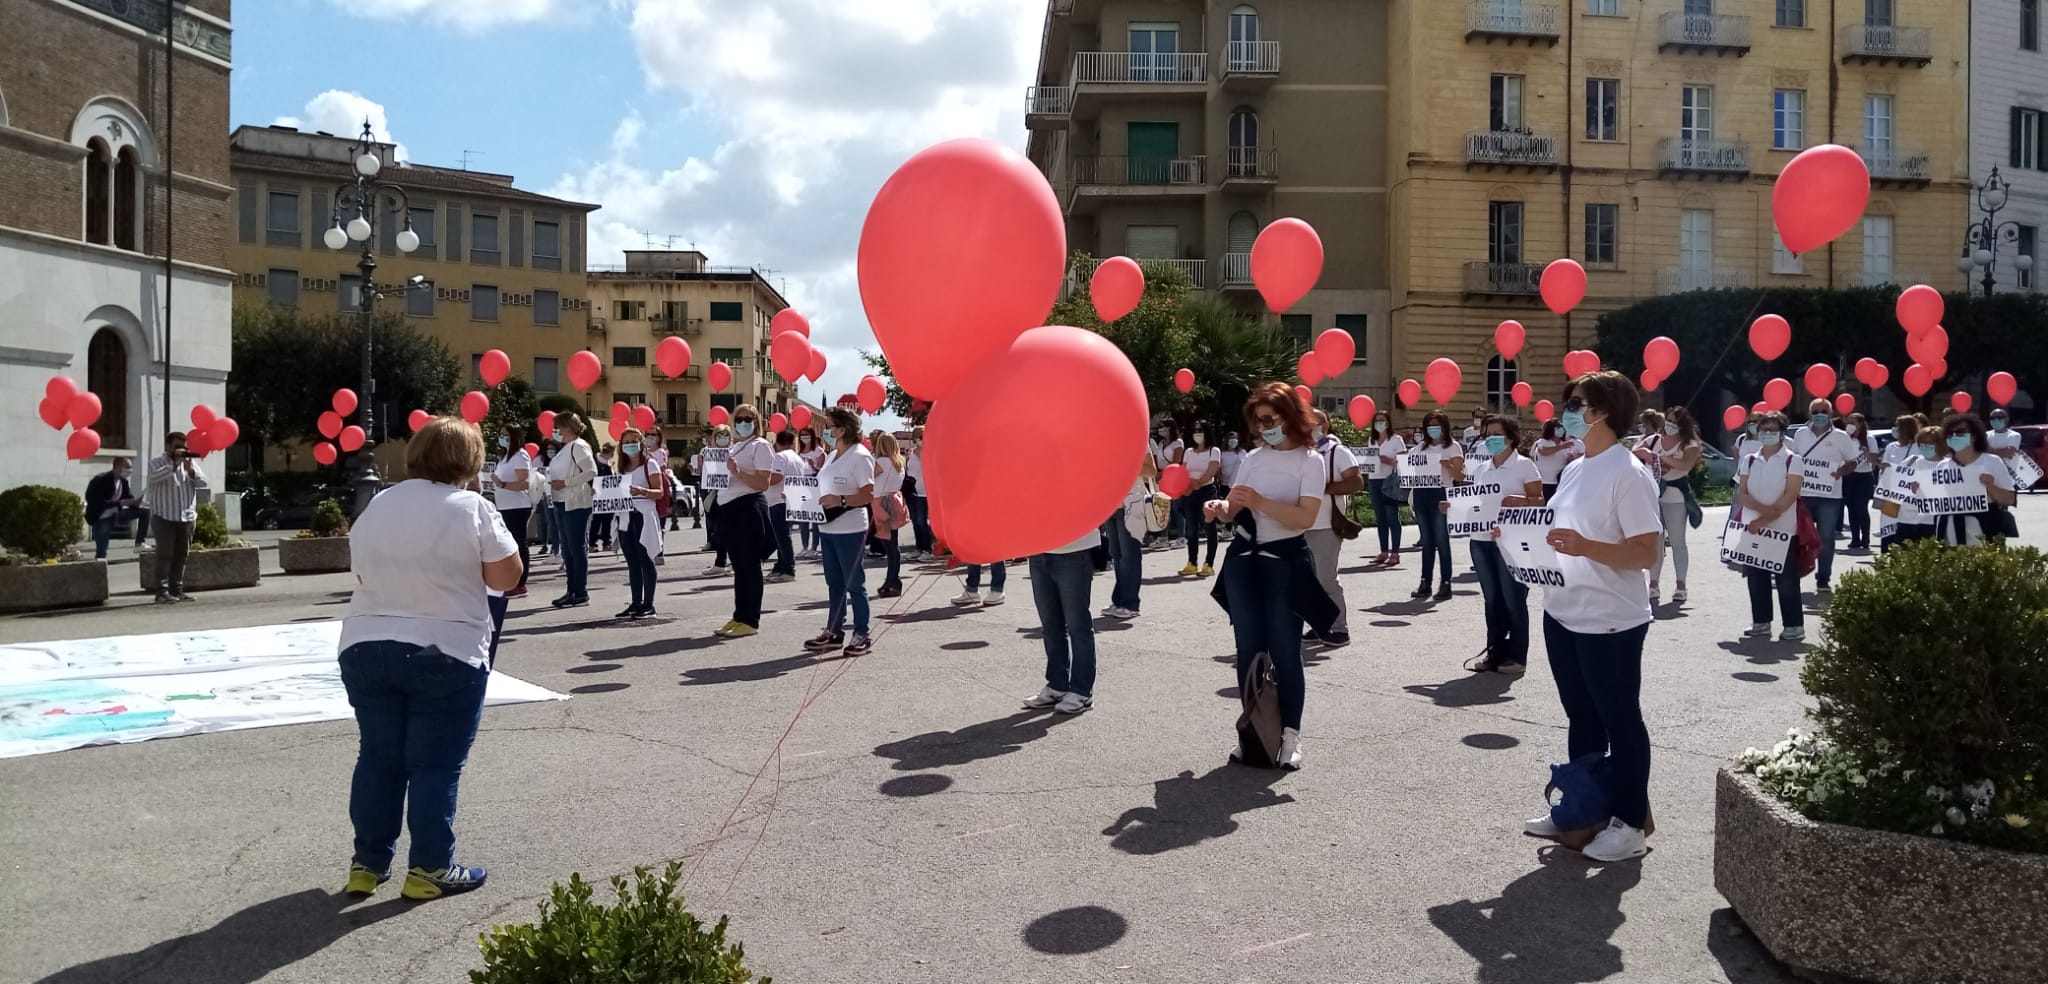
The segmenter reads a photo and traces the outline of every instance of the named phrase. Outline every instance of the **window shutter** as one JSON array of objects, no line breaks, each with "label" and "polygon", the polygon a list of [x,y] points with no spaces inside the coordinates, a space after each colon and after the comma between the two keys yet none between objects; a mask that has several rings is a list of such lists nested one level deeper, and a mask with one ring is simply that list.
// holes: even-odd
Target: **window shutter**
[{"label": "window shutter", "polygon": [[238,236],[241,243],[249,244],[257,241],[259,221],[259,189],[253,181],[245,180],[238,183]]},{"label": "window shutter", "polygon": [[2018,107],[2011,107],[2009,118],[2009,167],[2018,168],[2022,166],[2022,144],[2023,138],[2022,121],[2022,110]]},{"label": "window shutter", "polygon": [[525,263],[525,215],[521,209],[511,209],[509,215],[509,241],[508,245],[509,267],[523,267]]},{"label": "window shutter", "polygon": [[444,259],[450,262],[467,262],[463,250],[464,207],[460,202],[449,204],[446,248]]},{"label": "window shutter", "polygon": [[2034,164],[2036,170],[2048,171],[2048,114],[2035,113],[2035,128],[2036,144]]}]

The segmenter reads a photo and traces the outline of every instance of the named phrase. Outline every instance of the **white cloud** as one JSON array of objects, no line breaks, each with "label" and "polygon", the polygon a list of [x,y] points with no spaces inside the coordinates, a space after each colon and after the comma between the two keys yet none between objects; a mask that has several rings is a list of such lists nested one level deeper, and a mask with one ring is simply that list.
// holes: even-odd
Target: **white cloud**
[{"label": "white cloud", "polygon": [[404,144],[395,141],[390,132],[386,110],[383,105],[356,92],[329,89],[316,96],[306,104],[302,116],[280,116],[274,121],[276,125],[290,126],[306,131],[322,131],[339,136],[353,138],[359,136],[365,121],[369,123],[374,139],[380,142],[393,143],[395,156],[400,160],[410,159]]},{"label": "white cloud", "polygon": [[414,21],[422,17],[467,31],[480,31],[503,24],[531,23],[549,18],[567,9],[570,5],[564,0],[330,0],[337,6],[345,8],[348,12],[381,19]]}]

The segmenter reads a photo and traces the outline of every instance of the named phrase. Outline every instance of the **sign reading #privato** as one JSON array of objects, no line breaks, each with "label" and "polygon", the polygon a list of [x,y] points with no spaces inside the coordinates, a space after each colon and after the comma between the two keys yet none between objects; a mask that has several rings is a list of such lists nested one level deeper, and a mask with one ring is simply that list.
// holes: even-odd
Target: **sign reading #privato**
[{"label": "sign reading #privato", "polygon": [[2023,451],[2015,453],[2010,459],[2005,459],[2010,468],[2016,489],[2024,491],[2029,489],[2044,476],[2043,469],[2030,454]]},{"label": "sign reading #privato", "polygon": [[814,475],[785,477],[783,487],[789,521],[814,525],[826,522],[826,517],[820,502],[821,496],[819,478]]},{"label": "sign reading #privato", "polygon": [[[1725,531],[1720,554],[1722,562],[1733,566],[1759,569],[1774,574],[1779,574],[1784,571],[1795,529],[1782,529],[1774,527],[1786,525],[1782,522],[1753,533],[1743,524],[1730,524]],[[1787,515],[1796,524],[1796,515],[1788,511]]]},{"label": "sign reading #privato", "polygon": [[701,451],[701,465],[700,488],[707,490],[724,490],[730,488],[730,472],[728,467],[729,449],[723,448],[706,448]]},{"label": "sign reading #privato", "polygon": [[1500,531],[1499,546],[1503,559],[1515,580],[1527,585],[1547,587],[1563,587],[1566,582],[1556,553],[1547,538],[1554,524],[1554,510],[1546,507],[1509,507],[1500,509],[1497,524]]},{"label": "sign reading #privato", "polygon": [[1490,474],[1476,482],[1453,486],[1446,490],[1450,508],[1447,518],[1449,534],[1452,538],[1488,536],[1506,494],[1500,482]]}]

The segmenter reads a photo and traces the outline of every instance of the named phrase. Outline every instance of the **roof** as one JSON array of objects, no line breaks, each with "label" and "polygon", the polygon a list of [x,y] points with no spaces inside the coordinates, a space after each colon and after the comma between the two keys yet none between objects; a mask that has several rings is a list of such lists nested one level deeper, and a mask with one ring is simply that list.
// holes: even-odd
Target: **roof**
[{"label": "roof", "polygon": [[[497,181],[474,172],[424,165],[401,164],[380,176],[408,190],[428,190],[492,199],[550,205],[589,212],[602,208],[598,205],[550,197],[512,187],[500,176]],[[231,170],[253,170],[334,180],[337,184],[351,180],[355,176],[352,167],[345,163],[233,149],[231,153]]]}]

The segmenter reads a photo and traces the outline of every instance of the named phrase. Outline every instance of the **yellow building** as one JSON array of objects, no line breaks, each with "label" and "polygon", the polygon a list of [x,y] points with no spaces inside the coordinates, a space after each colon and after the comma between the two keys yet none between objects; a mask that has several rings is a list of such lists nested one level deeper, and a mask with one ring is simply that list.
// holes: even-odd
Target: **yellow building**
[{"label": "yellow building", "polygon": [[[1387,151],[1392,174],[1390,224],[1396,375],[1419,377],[1432,358],[1451,356],[1467,370],[1460,403],[1503,399],[1519,373],[1545,394],[1562,381],[1562,354],[1595,345],[1594,317],[1645,296],[1708,287],[1832,287],[1888,283],[1952,284],[1967,190],[1967,5],[1944,0],[1825,3],[1814,0],[1474,0],[1397,3],[1388,34],[1391,98]],[[1863,222],[1833,244],[1796,258],[1781,250],[1770,219],[1774,176],[1803,148],[1827,142],[1855,147],[1869,163],[1875,191]],[[1571,318],[1554,317],[1536,298],[1541,266],[1568,255],[1589,269],[1589,296]],[[1509,317],[1525,323],[1529,341],[1518,366],[1500,364],[1490,340],[1496,324]],[[1609,360],[1632,363],[1641,354],[1609,352]]]},{"label": "yellow building", "polygon": [[[622,267],[591,267],[587,279],[592,345],[602,356],[607,372],[590,399],[594,407],[603,408],[616,401],[652,407],[668,431],[664,436],[674,446],[700,437],[710,407],[752,403],[764,414],[791,411],[796,405],[795,390],[774,373],[768,354],[770,321],[789,304],[756,268],[707,266],[705,254],[692,250],[628,250]],[[692,365],[681,377],[667,377],[655,364],[656,347],[669,336],[679,336],[691,347]],[[734,371],[732,386],[714,393],[706,377],[709,366],[723,361]]]}]

